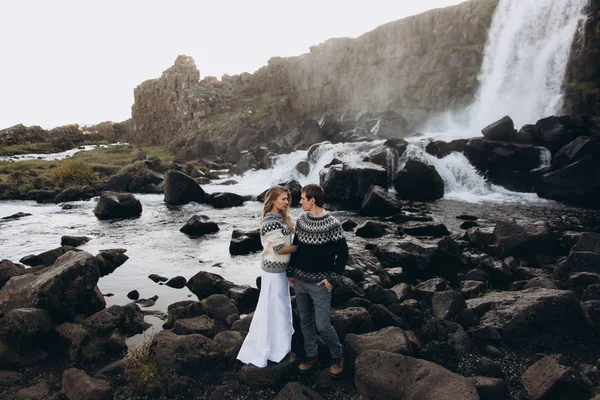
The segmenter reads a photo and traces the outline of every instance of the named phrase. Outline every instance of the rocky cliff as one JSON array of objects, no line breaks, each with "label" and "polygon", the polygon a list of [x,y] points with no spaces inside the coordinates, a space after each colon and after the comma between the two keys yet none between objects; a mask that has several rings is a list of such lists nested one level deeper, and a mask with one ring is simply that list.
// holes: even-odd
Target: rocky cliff
[{"label": "rocky cliff", "polygon": [[[239,111],[254,113],[253,121],[258,121],[264,110],[269,116],[274,104],[276,109],[290,109],[298,116],[319,117],[327,112],[339,115],[345,110],[378,111],[391,110],[402,114],[410,124],[417,125],[432,115],[467,104],[472,100],[477,84],[477,77],[492,15],[498,0],[471,0],[456,6],[428,11],[422,14],[386,24],[355,39],[344,38],[332,39],[311,48],[309,53],[296,57],[271,59],[268,64],[252,75],[226,76],[220,81],[209,77],[199,82],[200,73],[191,57],[179,56],[173,66],[164,72],[160,78],[144,82],[135,89],[132,110],[134,140],[139,142],[168,143],[177,135],[206,132],[206,120],[219,115]],[[248,100],[259,95],[263,97],[259,102]],[[245,111],[249,103],[259,110],[251,110]],[[266,108],[263,103],[265,95],[269,101]],[[239,126],[228,130],[234,133]],[[278,129],[286,129],[279,124]]]},{"label": "rocky cliff", "polygon": [[571,114],[596,115],[600,114],[600,0],[590,0],[587,12],[588,18],[574,41],[564,86],[565,96],[564,113]]}]

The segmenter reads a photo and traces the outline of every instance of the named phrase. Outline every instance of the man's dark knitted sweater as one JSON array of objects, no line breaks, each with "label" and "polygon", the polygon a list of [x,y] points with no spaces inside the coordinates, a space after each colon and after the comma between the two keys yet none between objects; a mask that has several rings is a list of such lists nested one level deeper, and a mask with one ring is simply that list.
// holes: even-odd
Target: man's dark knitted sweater
[{"label": "man's dark knitted sweater", "polygon": [[306,282],[318,282],[326,278],[333,286],[343,272],[348,258],[348,248],[340,222],[328,213],[319,217],[313,217],[308,212],[298,217],[293,244],[298,246],[297,251],[292,255],[287,272],[288,276]]}]

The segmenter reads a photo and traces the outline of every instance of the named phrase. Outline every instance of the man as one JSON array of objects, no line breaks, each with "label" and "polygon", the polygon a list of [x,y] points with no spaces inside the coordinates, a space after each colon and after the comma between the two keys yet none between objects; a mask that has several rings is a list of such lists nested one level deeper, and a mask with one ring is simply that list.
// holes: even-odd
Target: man
[{"label": "man", "polygon": [[303,334],[306,360],[299,365],[299,370],[304,373],[313,369],[317,363],[317,343],[315,329],[319,332],[329,349],[333,359],[330,371],[331,377],[337,377],[343,372],[344,364],[342,347],[337,334],[331,323],[331,292],[339,277],[343,273],[348,257],[348,248],[340,222],[324,210],[324,189],[320,186],[313,183],[302,188],[300,203],[306,213],[298,217],[293,244],[297,246],[297,251],[293,254],[287,271],[289,280],[294,286],[297,307],[300,315],[301,329]]}]

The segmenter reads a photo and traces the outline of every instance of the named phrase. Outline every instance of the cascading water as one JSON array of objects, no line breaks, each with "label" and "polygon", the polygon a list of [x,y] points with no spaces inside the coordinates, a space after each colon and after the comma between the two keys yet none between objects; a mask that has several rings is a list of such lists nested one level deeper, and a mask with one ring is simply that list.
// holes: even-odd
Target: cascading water
[{"label": "cascading water", "polygon": [[[397,172],[408,158],[420,160],[435,167],[445,182],[445,198],[461,200],[470,202],[541,201],[535,194],[515,193],[487,182],[461,153],[452,153],[441,160],[423,151],[426,140],[434,139],[448,140],[478,136],[482,128],[505,115],[511,116],[517,127],[557,113],[561,105],[561,88],[575,32],[585,18],[584,10],[588,0],[499,0],[490,29],[481,72],[479,76],[480,86],[475,102],[467,114],[449,116],[435,129],[426,129],[424,134],[417,138],[407,138],[410,144],[406,152],[396,165],[397,156],[390,155],[391,149],[386,153],[386,169],[390,172]],[[308,158],[311,168],[308,176],[301,175],[295,168],[297,163],[307,159],[307,150],[277,157],[271,170],[251,171],[240,177],[234,177],[239,183],[233,186],[209,185],[208,191],[230,191],[242,194],[257,194],[257,189],[295,178],[302,184],[319,182],[319,172],[336,157],[343,161],[361,161],[369,151],[382,145],[383,141],[365,143],[323,144]],[[550,153],[542,152],[542,167],[550,164]],[[393,173],[388,173],[388,187],[392,188]]]},{"label": "cascading water", "polygon": [[585,18],[584,10],[589,0],[500,0],[494,15],[490,28],[481,71],[479,76],[480,86],[476,99],[469,112],[470,126],[479,129],[508,114],[514,121],[517,128],[527,123],[531,123],[560,111],[562,98],[561,89],[572,44],[576,31]]}]

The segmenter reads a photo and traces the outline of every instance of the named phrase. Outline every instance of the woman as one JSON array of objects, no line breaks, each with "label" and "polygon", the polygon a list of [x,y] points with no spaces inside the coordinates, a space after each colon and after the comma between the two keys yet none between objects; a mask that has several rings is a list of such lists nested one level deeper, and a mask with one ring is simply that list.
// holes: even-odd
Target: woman
[{"label": "woman", "polygon": [[293,221],[289,215],[291,196],[289,189],[281,186],[274,186],[267,191],[261,216],[261,241],[263,248],[261,264],[261,288],[258,303],[247,335],[237,357],[242,362],[260,367],[266,367],[267,361],[280,362],[291,350],[291,339],[294,331],[292,325],[292,314],[286,270],[290,259],[290,254],[296,250],[296,246],[292,246]]}]

